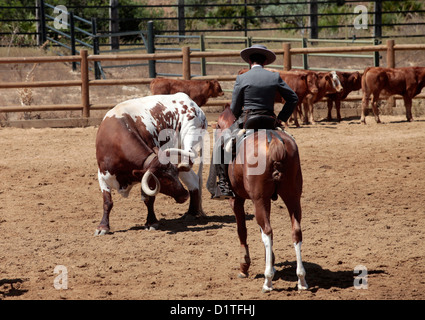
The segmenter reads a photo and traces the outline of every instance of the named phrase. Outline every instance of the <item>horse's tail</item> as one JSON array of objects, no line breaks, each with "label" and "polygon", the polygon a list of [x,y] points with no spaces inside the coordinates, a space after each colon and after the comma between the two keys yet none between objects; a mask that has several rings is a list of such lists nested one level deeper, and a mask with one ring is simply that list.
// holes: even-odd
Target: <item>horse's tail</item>
[{"label": "horse's tail", "polygon": [[[282,139],[277,137],[274,138],[276,139],[271,139],[269,146],[269,154],[272,166],[272,177],[273,181],[280,181],[282,178],[284,166],[283,161],[284,160],[286,155],[286,151],[285,146]],[[275,134],[279,135],[279,133]]]}]

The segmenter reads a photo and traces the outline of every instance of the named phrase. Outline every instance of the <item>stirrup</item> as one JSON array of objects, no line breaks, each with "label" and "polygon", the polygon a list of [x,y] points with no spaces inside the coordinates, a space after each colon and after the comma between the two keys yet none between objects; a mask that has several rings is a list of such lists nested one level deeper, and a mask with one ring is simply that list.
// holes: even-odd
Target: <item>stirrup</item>
[{"label": "stirrup", "polygon": [[215,195],[212,195],[211,198],[215,200],[222,200],[234,198],[235,196],[233,192],[234,191],[229,190],[229,192],[227,192],[223,193],[220,188],[221,187],[217,186],[215,191]]}]

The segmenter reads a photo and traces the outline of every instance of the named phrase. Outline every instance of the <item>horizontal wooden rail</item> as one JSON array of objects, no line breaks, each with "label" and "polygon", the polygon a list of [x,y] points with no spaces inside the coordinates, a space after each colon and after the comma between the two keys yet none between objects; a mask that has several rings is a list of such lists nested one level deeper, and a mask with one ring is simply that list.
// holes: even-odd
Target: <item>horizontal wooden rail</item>
[{"label": "horizontal wooden rail", "polygon": [[387,45],[372,45],[371,46],[367,46],[345,47],[329,47],[307,48],[291,48],[290,52],[292,53],[290,54],[299,54],[322,53],[334,53],[357,52],[365,52],[386,51],[387,49]]},{"label": "horizontal wooden rail", "polygon": [[232,51],[210,52],[192,52],[190,53],[190,57],[197,58],[203,58],[222,57],[239,57],[240,55],[240,51],[236,51],[232,50]]},{"label": "horizontal wooden rail", "polygon": [[395,44],[394,46],[394,50],[425,50],[425,44]]},{"label": "horizontal wooden rail", "polygon": [[235,81],[237,76],[238,75],[225,75],[221,76],[199,76],[193,77],[193,79],[200,80],[210,80],[227,81]]},{"label": "horizontal wooden rail", "polygon": [[60,87],[77,86],[81,86],[82,82],[81,80],[66,80],[62,81],[46,81],[24,82],[16,82],[4,83],[0,83],[0,88],[2,89],[19,88],[25,88],[46,87]]},{"label": "horizontal wooden rail", "polygon": [[45,56],[41,57],[1,57],[0,60],[0,64],[6,64],[27,63],[45,63],[66,62],[77,62],[81,61],[81,56],[51,56],[43,57]]},{"label": "horizontal wooden rail", "polygon": [[0,112],[30,112],[51,111],[81,111],[83,108],[81,104],[70,104],[68,105],[45,105],[23,106],[14,106],[0,107]]},{"label": "horizontal wooden rail", "polygon": [[154,79],[152,78],[138,78],[140,79],[134,78],[136,79],[113,79],[93,80],[89,80],[89,86],[101,86],[122,85],[129,85],[146,84],[150,84],[150,82]]},{"label": "horizontal wooden rail", "polygon": [[88,61],[116,61],[137,60],[148,60],[171,59],[176,59],[180,58],[180,60],[183,56],[183,52],[178,52],[176,53],[164,53],[142,54],[136,54],[114,55],[91,55],[87,57]]}]

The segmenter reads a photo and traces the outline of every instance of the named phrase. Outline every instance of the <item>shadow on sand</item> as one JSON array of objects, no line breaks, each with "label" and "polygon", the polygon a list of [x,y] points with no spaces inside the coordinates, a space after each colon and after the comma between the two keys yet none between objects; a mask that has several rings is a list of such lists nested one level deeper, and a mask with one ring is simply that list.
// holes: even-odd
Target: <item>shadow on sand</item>
[{"label": "shadow on sand", "polygon": [[[354,281],[358,274],[355,274],[353,270],[332,271],[328,269],[324,269],[318,264],[303,261],[303,264],[306,271],[306,279],[309,286],[308,290],[314,293],[321,289],[331,289],[333,288],[346,289],[354,286]],[[297,281],[298,279],[296,275],[296,261],[287,261],[275,264],[276,272],[273,279],[275,281],[280,279],[286,281],[293,282],[295,286],[287,288],[276,289],[276,291],[297,291]],[[367,275],[385,273],[385,270],[367,270]],[[257,274],[254,278],[264,278],[264,274]]]}]

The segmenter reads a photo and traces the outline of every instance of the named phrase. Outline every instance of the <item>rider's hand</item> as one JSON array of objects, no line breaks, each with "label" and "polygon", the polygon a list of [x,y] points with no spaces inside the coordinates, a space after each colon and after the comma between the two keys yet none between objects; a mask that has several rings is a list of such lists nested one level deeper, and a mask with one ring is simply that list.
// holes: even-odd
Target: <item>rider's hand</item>
[{"label": "rider's hand", "polygon": [[276,121],[275,125],[277,126],[275,127],[283,127],[283,129],[285,125],[284,124],[281,120],[277,118]]}]

